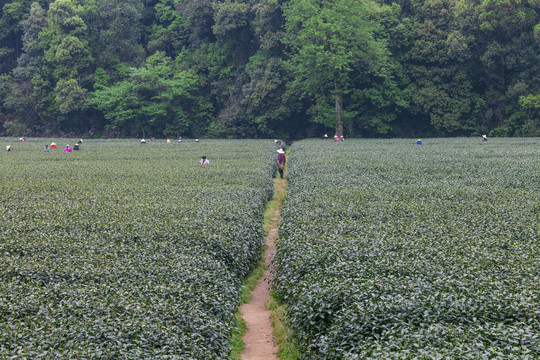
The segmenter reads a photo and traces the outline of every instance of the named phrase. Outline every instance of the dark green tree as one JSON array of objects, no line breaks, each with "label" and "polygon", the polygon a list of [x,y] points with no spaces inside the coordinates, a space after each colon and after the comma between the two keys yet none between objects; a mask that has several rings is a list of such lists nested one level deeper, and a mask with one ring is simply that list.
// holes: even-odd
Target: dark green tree
[{"label": "dark green tree", "polygon": [[344,104],[342,99],[352,88],[349,75],[354,69],[371,74],[375,74],[385,67],[388,56],[384,41],[377,41],[373,35],[379,25],[370,20],[370,16],[376,9],[375,4],[367,1],[349,0],[328,1],[324,0],[293,0],[284,5],[285,27],[287,33],[286,42],[289,48],[288,68],[295,74],[294,86],[301,90],[304,97],[309,98],[312,104],[309,111],[314,121],[329,127],[334,127],[338,136],[343,135]]},{"label": "dark green tree", "polygon": [[199,121],[204,121],[200,116],[197,100],[193,95],[197,89],[197,77],[189,71],[177,71],[173,61],[162,52],[158,52],[149,57],[144,68],[131,68],[127,79],[111,86],[102,86],[91,95],[90,105],[103,112],[105,116],[110,122],[110,128],[130,136],[141,136],[146,137],[151,134],[161,136],[173,136],[177,134],[192,134],[192,127]]}]

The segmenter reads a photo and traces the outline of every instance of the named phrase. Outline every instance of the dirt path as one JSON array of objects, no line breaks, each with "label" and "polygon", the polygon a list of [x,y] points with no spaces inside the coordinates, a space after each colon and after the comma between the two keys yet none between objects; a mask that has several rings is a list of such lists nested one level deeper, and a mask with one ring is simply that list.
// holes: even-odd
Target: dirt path
[{"label": "dirt path", "polygon": [[270,298],[270,284],[271,278],[270,270],[272,257],[275,253],[275,243],[277,238],[281,204],[285,196],[286,180],[278,177],[275,181],[274,186],[275,192],[273,202],[273,210],[268,221],[268,234],[266,238],[266,250],[264,256],[266,269],[261,277],[252,293],[252,300],[240,307],[240,311],[244,320],[247,325],[247,330],[242,339],[245,345],[245,350],[240,356],[242,360],[278,360],[277,354],[278,348],[274,343],[273,328],[270,319],[270,310],[266,308],[266,304]]}]

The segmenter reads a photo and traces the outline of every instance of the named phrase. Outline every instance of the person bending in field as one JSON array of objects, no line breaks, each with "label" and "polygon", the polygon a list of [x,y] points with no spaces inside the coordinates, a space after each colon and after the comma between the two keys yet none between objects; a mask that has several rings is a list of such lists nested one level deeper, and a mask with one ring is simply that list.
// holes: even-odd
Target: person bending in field
[{"label": "person bending in field", "polygon": [[48,144],[46,144],[44,150],[43,148],[43,152],[50,152],[50,149]]},{"label": "person bending in field", "polygon": [[9,152],[15,150],[10,146],[12,145],[8,145],[7,147],[6,145],[6,150]]},{"label": "person bending in field", "polygon": [[65,149],[64,150],[65,153],[71,153],[72,151],[72,150],[69,145],[70,144],[67,144]]},{"label": "person bending in field", "polygon": [[487,136],[488,135],[482,135],[482,141],[488,141]]},{"label": "person bending in field", "polygon": [[78,143],[74,145],[73,150],[79,150],[80,148]]},{"label": "person bending in field", "polygon": [[54,142],[52,142],[50,146],[51,149],[57,149],[57,144]]},{"label": "person bending in field", "polygon": [[278,170],[281,178],[283,179],[284,167],[286,162],[286,158],[285,153],[283,149],[279,149],[277,150],[278,154],[278,160],[277,158],[278,164]]},{"label": "person bending in field", "polygon": [[200,165],[209,165],[209,160],[207,160],[206,156],[202,156],[201,160],[197,163]]}]

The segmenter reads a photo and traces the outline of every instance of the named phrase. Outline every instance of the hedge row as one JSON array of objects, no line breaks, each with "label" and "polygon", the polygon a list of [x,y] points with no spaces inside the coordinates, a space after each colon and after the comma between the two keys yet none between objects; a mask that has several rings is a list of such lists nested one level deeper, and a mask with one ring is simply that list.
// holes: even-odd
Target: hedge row
[{"label": "hedge row", "polygon": [[275,286],[278,295],[288,306],[288,319],[294,338],[304,350],[306,359],[428,359],[539,358],[540,352],[540,139],[492,139],[485,143],[472,139],[431,139],[418,146],[408,140],[347,140],[341,143],[309,140],[294,143],[289,160],[289,191],[283,212],[276,258],[277,274]]},{"label": "hedge row", "polygon": [[[51,139],[31,140],[25,144],[15,144],[15,151],[1,153],[0,180],[0,358],[121,358],[126,359],[167,358],[223,359],[228,357],[242,279],[259,259],[263,242],[263,209],[273,190],[272,178],[276,168],[274,144],[270,141],[204,141],[200,143],[167,144],[161,140],[142,145],[136,141],[85,141],[78,152],[64,154],[60,148],[47,154],[40,151]],[[203,154],[212,162],[209,166],[196,165]]]}]

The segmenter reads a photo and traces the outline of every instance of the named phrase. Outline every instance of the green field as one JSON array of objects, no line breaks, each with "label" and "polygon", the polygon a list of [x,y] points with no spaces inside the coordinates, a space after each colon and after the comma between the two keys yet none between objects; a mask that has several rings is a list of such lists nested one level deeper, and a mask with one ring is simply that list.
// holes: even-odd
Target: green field
[{"label": "green field", "polygon": [[289,162],[289,190],[282,216],[277,257],[277,295],[288,305],[289,323],[295,339],[305,351],[307,359],[436,359],[539,358],[540,351],[540,139],[490,139],[486,144],[474,139],[427,139],[420,147],[410,140],[349,140],[342,143],[308,140],[295,143],[291,150]]},{"label": "green field", "polygon": [[[200,143],[166,144],[163,140],[141,145],[136,141],[85,141],[80,151],[64,155],[62,148],[75,140],[57,142],[60,148],[49,153],[42,153],[43,145],[52,139],[29,140],[25,145],[10,139],[2,139],[15,148],[15,152],[2,151],[0,159],[0,359],[14,356],[18,358],[153,358],[170,355],[182,358],[211,359],[228,357],[242,280],[259,259],[263,242],[263,209],[273,191],[273,175],[275,171],[275,146],[272,141],[204,141]],[[209,166],[196,165],[203,154],[212,162]]]},{"label": "green field", "polygon": [[[423,359],[540,358],[540,139],[491,139],[486,143],[467,138],[426,139],[421,147],[409,139],[328,141],[305,140],[293,143],[288,161],[289,187],[282,216],[276,262],[275,296],[287,306],[287,326],[306,359]],[[157,358],[228,359],[242,281],[260,258],[264,236],[262,211],[272,194],[277,155],[272,140],[235,140],[170,143],[160,140],[141,145],[137,140],[86,140],[80,151],[65,155],[61,149],[42,154],[42,147],[53,139],[31,139],[25,144],[4,137],[0,143],[13,145],[15,152],[1,151],[0,156],[0,358]],[[208,167],[196,165],[203,154],[212,162]],[[56,141],[62,148],[73,140]]]}]

